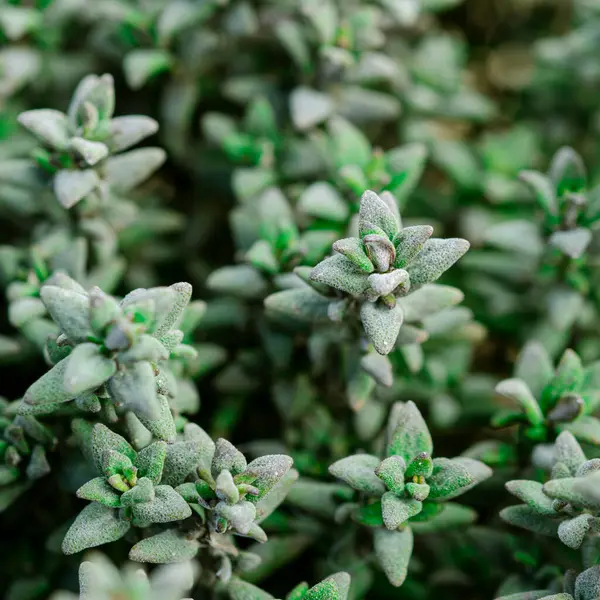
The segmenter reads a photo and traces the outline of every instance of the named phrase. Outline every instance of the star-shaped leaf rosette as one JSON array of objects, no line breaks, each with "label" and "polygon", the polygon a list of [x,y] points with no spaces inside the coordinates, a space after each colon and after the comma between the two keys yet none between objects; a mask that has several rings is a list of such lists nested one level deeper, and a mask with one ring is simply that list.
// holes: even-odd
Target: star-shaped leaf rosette
[{"label": "star-shaped leaf rosette", "polygon": [[126,421],[142,425],[157,438],[170,442],[175,441],[176,429],[168,400],[177,396],[176,381],[168,365],[169,360],[197,355],[194,348],[182,342],[185,334],[176,327],[190,303],[192,286],[184,281],[167,287],[139,288],[129,293],[120,301],[95,287],[88,291],[65,274],[56,274],[43,285],[40,292],[41,300],[62,333],[56,338],[48,338],[45,350],[46,358],[53,367],[26,390],[20,409],[20,414],[47,414],[60,410],[63,403],[73,401],[80,410],[97,413],[103,410],[108,421],[116,421],[120,414],[127,413]]},{"label": "star-shaped leaf rosette", "polygon": [[532,480],[509,480],[505,485],[508,491],[519,499],[522,503],[505,508],[499,513],[502,519],[512,525],[540,535],[557,538],[564,544],[573,549],[582,549],[584,559],[597,556],[599,543],[598,533],[600,529],[600,460],[596,458],[588,459],[574,436],[569,431],[564,431],[557,438],[552,449],[553,462],[549,480],[544,483]]},{"label": "star-shaped leaf rosette", "polygon": [[469,242],[460,238],[445,239],[431,238],[434,229],[426,224],[403,228],[395,198],[389,193],[384,193],[380,196],[371,191],[366,191],[361,198],[359,217],[359,237],[338,240],[333,246],[335,253],[318,264],[311,272],[310,279],[314,282],[328,286],[345,294],[345,307],[349,308],[352,303],[358,303],[361,322],[367,336],[379,354],[388,354],[394,347],[404,320],[404,312],[399,300],[425,284],[435,281],[469,249]]},{"label": "star-shaped leaf rosette", "polygon": [[86,204],[83,214],[100,211],[108,204],[112,204],[111,211],[106,211],[110,222],[120,211],[110,199],[130,190],[149,177],[165,160],[167,154],[160,148],[127,149],[157,132],[158,124],[154,119],[141,115],[113,117],[115,106],[114,82],[112,76],[105,74],[100,77],[93,75],[86,76],[77,86],[66,114],[53,109],[40,109],[25,111],[19,115],[19,122],[37,138],[43,146],[37,149],[34,157],[39,167],[52,176],[53,190],[58,202],[68,210],[82,202]]},{"label": "star-shaped leaf rosette", "polygon": [[466,492],[492,475],[491,469],[483,463],[467,457],[447,458],[432,458],[433,444],[429,430],[417,406],[411,401],[395,403],[388,419],[385,454],[383,458],[369,454],[357,454],[338,461],[329,467],[330,473],[345,482],[361,494],[356,503],[343,505],[340,514],[349,514],[356,523],[374,528],[374,548],[380,565],[393,585],[400,586],[404,582],[413,548],[413,530],[433,531],[452,525],[469,525],[475,518],[474,512],[470,509],[448,501]]},{"label": "star-shaped leaf rosette", "polygon": [[525,436],[534,442],[552,441],[558,432],[570,431],[579,441],[596,445],[600,445],[600,420],[593,416],[600,406],[600,389],[598,385],[600,363],[596,362],[584,367],[580,358],[573,350],[567,349],[563,354],[556,368],[544,347],[539,342],[529,342],[521,352],[515,368],[515,377],[501,381],[496,388],[497,393],[514,401],[519,408],[508,408],[498,412],[494,417],[493,424],[499,428],[517,424],[521,427]]},{"label": "star-shaped leaf rosette", "polygon": [[229,442],[221,438],[214,441],[197,424],[187,423],[179,440],[169,444],[158,439],[137,452],[126,439],[100,423],[94,425],[81,419],[73,421],[73,430],[82,448],[84,456],[94,467],[98,475],[77,489],[77,497],[91,501],[79,514],[65,536],[62,546],[64,553],[69,554],[116,541],[131,532],[131,538],[140,540],[130,549],[129,559],[139,562],[168,563],[190,560],[207,545],[211,547],[211,555],[221,566],[223,579],[227,580],[232,571],[231,558],[237,556],[237,548],[225,538],[231,535],[249,537],[261,543],[267,540],[266,532],[258,524],[272,513],[283,500],[299,474],[292,467],[292,458],[285,455],[265,455],[248,462],[243,454]]}]

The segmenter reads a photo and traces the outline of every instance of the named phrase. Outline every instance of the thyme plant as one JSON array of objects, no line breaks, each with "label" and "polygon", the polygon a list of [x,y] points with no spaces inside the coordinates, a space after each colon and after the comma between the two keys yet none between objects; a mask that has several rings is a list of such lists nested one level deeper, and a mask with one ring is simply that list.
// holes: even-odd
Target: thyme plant
[{"label": "thyme plant", "polygon": [[598,97],[600,8],[591,0],[276,0],[0,0],[0,365],[3,387],[0,391],[0,594],[8,600],[271,600],[454,599],[483,600],[597,600],[600,594],[600,394]]}]

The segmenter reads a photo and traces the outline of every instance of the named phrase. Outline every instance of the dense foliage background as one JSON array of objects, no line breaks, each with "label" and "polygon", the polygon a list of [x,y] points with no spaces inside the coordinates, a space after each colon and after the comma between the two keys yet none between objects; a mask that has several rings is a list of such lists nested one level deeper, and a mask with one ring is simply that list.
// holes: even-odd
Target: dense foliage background
[{"label": "dense foliage background", "polygon": [[[563,579],[599,563],[597,483],[560,490],[542,482],[582,478],[594,469],[600,441],[600,423],[593,415],[600,401],[599,249],[600,188],[596,188],[600,125],[600,3],[589,0],[0,0],[0,280],[4,291],[0,313],[1,398],[0,403],[0,592],[9,600],[42,600],[58,590],[76,590],[81,553],[65,556],[60,547],[67,528],[85,504],[75,491],[95,476],[83,459],[80,421],[107,424],[141,450],[149,440],[188,444],[189,422],[198,424],[214,439],[227,438],[250,459],[265,455],[290,455],[296,476],[284,502],[260,523],[269,538],[265,544],[246,538],[201,547],[192,597],[267,598],[239,587],[241,578],[282,599],[298,581],[317,582],[340,570],[352,576],[349,598],[492,598],[537,589],[537,599],[564,591],[584,600],[598,598],[594,583],[579,592]],[[77,340],[64,329],[72,305],[41,288],[80,290],[96,286],[120,299],[135,289],[191,282],[192,300],[166,350],[154,348],[151,361],[168,423],[152,429],[143,410],[104,378],[93,384],[98,365],[79,364],[91,382],[59,407],[25,414],[21,406],[52,402],[48,390],[30,387],[64,356],[60,347],[92,346],[122,352],[125,346],[104,331]],[[330,465],[364,451],[378,458],[366,467],[370,478],[386,454],[383,431],[394,437],[394,403],[415,402],[433,437],[434,456],[482,461],[494,471],[474,474],[476,486],[432,521],[414,519],[415,542],[406,580],[384,564],[392,550],[374,550],[370,532],[383,524],[360,511],[374,502],[363,484]],[[432,225],[434,238],[466,238],[471,248],[453,267],[462,250],[428,281],[402,262],[416,283],[405,298],[398,288],[374,296],[401,307],[405,319],[384,359],[356,299],[360,294],[310,275],[339,239],[366,235],[356,216],[365,190],[394,198],[405,228]],[[534,480],[536,493],[507,488],[531,507],[532,514],[498,513],[515,500],[504,487],[507,480]],[[138,533],[99,548],[119,567],[125,563]],[[119,316],[141,324],[134,334],[157,338],[159,307],[156,316]],[[103,76],[85,103],[72,98],[83,77]],[[551,446],[564,430],[578,438],[585,455]],[[577,521],[579,543],[556,528],[565,515]],[[149,598],[114,588],[89,598]],[[431,471],[412,468],[406,482],[423,486]],[[276,295],[308,285],[315,285],[314,298]],[[118,128],[109,119],[126,115],[151,117]],[[426,286],[449,267],[437,283],[454,289],[428,294]],[[69,134],[62,116],[26,112],[40,109],[68,112]],[[148,439],[136,446],[131,420]],[[226,465],[229,479],[245,470]],[[168,361],[163,381],[155,364]]]}]

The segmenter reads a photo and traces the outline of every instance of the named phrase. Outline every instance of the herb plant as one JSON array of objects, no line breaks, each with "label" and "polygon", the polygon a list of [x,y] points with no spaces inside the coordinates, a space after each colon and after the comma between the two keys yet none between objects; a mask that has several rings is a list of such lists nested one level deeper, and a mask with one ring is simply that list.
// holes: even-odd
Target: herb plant
[{"label": "herb plant", "polygon": [[600,313],[598,105],[600,8],[589,0],[136,0],[0,0],[0,365],[3,387],[0,391],[0,595],[8,600],[269,600],[433,600],[597,600],[600,594]]}]

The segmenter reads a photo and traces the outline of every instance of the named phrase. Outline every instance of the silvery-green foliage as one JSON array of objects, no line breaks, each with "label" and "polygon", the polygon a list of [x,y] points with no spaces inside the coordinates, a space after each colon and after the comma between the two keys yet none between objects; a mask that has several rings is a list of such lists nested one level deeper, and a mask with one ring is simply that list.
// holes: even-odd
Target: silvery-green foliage
[{"label": "silvery-green foliage", "polygon": [[[540,341],[555,358],[568,344],[574,327],[589,335],[596,312],[593,298],[598,284],[592,266],[596,261],[595,224],[598,219],[598,191],[585,166],[583,158],[572,148],[564,146],[552,156],[546,174],[528,167],[520,170],[519,201],[507,199],[516,206],[527,206],[527,213],[521,212],[519,218],[507,219],[487,209],[472,211],[467,228],[476,235],[478,245],[486,244],[487,248],[477,248],[466,258],[465,265],[478,275],[471,278],[475,293],[484,297],[497,316],[518,313],[523,309],[523,294],[518,292],[525,284],[529,290],[526,299],[527,305],[539,315],[528,336]],[[592,358],[597,356],[589,345],[584,348]]]},{"label": "silvery-green foliage", "polygon": [[[320,348],[335,347],[342,343],[350,350],[340,372],[345,373],[348,401],[362,422],[368,414],[360,411],[369,401],[374,409],[378,410],[371,401],[376,385],[387,387],[393,386],[393,365],[397,360],[405,361],[411,374],[424,370],[426,355],[420,346],[429,339],[443,347],[452,341],[470,344],[480,339],[484,333],[467,308],[454,307],[464,298],[462,292],[454,287],[427,282],[436,278],[469,246],[465,240],[429,240],[432,228],[428,226],[417,226],[400,229],[395,199],[387,192],[380,197],[368,191],[363,197],[359,222],[364,238],[346,238],[334,243],[335,254],[312,269],[299,265],[294,271],[296,276],[280,277],[274,281],[283,290],[269,296],[265,300],[266,313],[271,321],[293,330],[313,326],[308,347]],[[387,220],[387,227],[398,245],[393,245],[384,229],[379,241],[376,234],[367,234],[368,218]],[[425,377],[444,388],[443,376],[438,367],[435,375]],[[382,257],[391,264],[381,266],[388,272],[377,272],[374,263]],[[359,318],[372,346],[365,343],[356,325]],[[320,368],[323,354],[314,354],[315,370]],[[393,253],[396,267],[386,257],[385,252]],[[411,272],[418,283],[411,285]],[[458,356],[452,352],[447,352],[448,356]]]},{"label": "silvery-green foliage", "polygon": [[495,389],[498,394],[511,400],[518,405],[518,409],[509,408],[495,415],[493,423],[497,428],[518,424],[522,427],[526,436],[532,441],[543,442],[548,440],[554,432],[569,431],[580,441],[596,445],[600,444],[600,421],[592,415],[597,411],[600,394],[596,380],[597,362],[584,367],[579,356],[571,349],[566,350],[555,367],[546,349],[538,342],[532,341],[523,347],[515,368],[515,377],[501,381]]},{"label": "silvery-green foliage", "polygon": [[508,523],[542,535],[557,537],[569,548],[579,549],[588,537],[594,538],[600,524],[598,517],[600,509],[599,497],[597,491],[598,478],[596,472],[600,466],[598,459],[587,459],[575,437],[568,431],[564,431],[557,438],[553,448],[554,460],[550,479],[543,484],[536,481],[522,480],[509,481],[506,485],[507,489],[525,503],[503,509],[500,516]]},{"label": "silvery-green foliage", "polygon": [[192,507],[193,519],[189,533],[185,537],[176,529],[169,529],[140,541],[131,549],[130,558],[140,562],[175,562],[196,556],[201,542],[210,545],[212,555],[222,562],[218,577],[226,581],[231,576],[231,561],[238,551],[222,537],[229,533],[252,538],[262,543],[267,541],[267,536],[259,523],[274,511],[281,502],[297,477],[297,472],[290,470],[292,458],[282,455],[263,456],[248,463],[243,455],[231,444],[222,438],[214,442],[196,425],[190,424],[185,426],[183,439],[168,446],[163,481],[175,486],[175,490]]},{"label": "silvery-green foliage", "polygon": [[585,570],[578,574],[572,571],[568,572],[565,576],[561,585],[556,589],[542,589],[516,593],[499,597],[495,600],[530,600],[534,598],[541,600],[596,600],[600,591],[600,568],[596,565]]},{"label": "silvery-green foliage", "polygon": [[47,341],[46,353],[52,368],[28,388],[23,398],[21,412],[26,414],[32,411],[54,412],[62,403],[74,400],[79,408],[96,413],[107,399],[119,412],[131,411],[152,434],[167,441],[173,441],[176,431],[168,399],[177,397],[177,384],[169,367],[169,358],[195,357],[194,348],[182,343],[184,335],[176,326],[191,299],[192,289],[188,283],[178,283],[171,286],[135,290],[119,301],[96,288],[87,291],[72,279],[65,275],[47,281],[40,291],[41,300],[58,327],[60,335]]},{"label": "silvery-green foliage", "polygon": [[79,595],[72,594],[67,592],[57,592],[51,596],[52,600],[106,600],[117,596],[126,600],[191,600],[183,597],[190,593],[198,576],[198,569],[194,562],[185,562],[174,565],[166,565],[158,568],[149,575],[138,565],[126,564],[120,570],[107,558],[98,552],[93,552],[85,557],[79,568]]},{"label": "silvery-green foliage", "polygon": [[18,402],[9,402],[4,398],[0,398],[0,513],[6,509],[30,488],[32,482],[43,477],[49,473],[51,469],[48,457],[48,451],[54,450],[58,442],[56,435],[50,428],[42,423],[32,415],[17,415],[17,409]]},{"label": "silvery-green foliage", "polygon": [[[237,550],[219,539],[226,534],[232,533],[265,542],[266,534],[259,524],[276,509],[297,477],[297,472],[291,469],[292,459],[284,455],[266,455],[249,462],[234,446],[224,439],[213,440],[196,424],[185,424],[183,433],[174,442],[154,441],[137,452],[125,438],[99,423],[95,425],[80,420],[72,425],[85,455],[99,475],[77,489],[77,497],[91,501],[74,520],[62,543],[63,552],[69,554],[118,540],[132,528],[149,529],[150,533],[131,548],[130,558],[138,562],[161,563],[179,562],[193,558],[206,542],[212,547],[211,553],[228,565],[228,554],[236,555]],[[178,527],[161,529],[162,524],[188,522],[186,534]],[[227,571],[223,571],[222,578],[228,579]]]},{"label": "silvery-green foliage", "polygon": [[198,511],[203,514],[210,530],[220,534],[231,532],[253,538],[261,542],[266,541],[266,535],[258,524],[278,506],[298,475],[295,471],[290,471],[293,460],[287,455],[269,455],[260,457],[248,463],[243,454],[227,441],[221,438],[213,442],[205,434],[195,436],[178,443],[169,449],[168,461],[176,461],[179,469],[178,454],[187,452],[186,448],[198,448],[198,452],[191,456],[185,467],[181,462],[181,471],[169,473],[169,481],[182,482],[176,489],[193,505],[198,505]]},{"label": "silvery-green foliage", "polygon": [[[383,457],[369,454],[356,454],[338,461],[329,467],[329,472],[362,495],[340,512],[357,523],[374,529],[374,546],[378,561],[392,585],[399,586],[405,581],[413,548],[413,531],[419,533],[420,526],[435,531],[437,520],[441,523],[440,527],[451,525],[458,526],[471,523],[477,515],[470,510],[454,510],[455,504],[447,502],[461,495],[491,476],[491,469],[479,461],[466,457],[448,458],[432,458],[433,442],[427,426],[416,405],[411,401],[394,403],[387,423],[385,451]],[[445,523],[447,510],[454,514]]]},{"label": "silvery-green foliage", "polygon": [[99,423],[88,430],[88,438],[83,441],[85,453],[91,456],[99,476],[89,481],[77,490],[77,497],[93,502],[81,511],[67,532],[62,544],[63,553],[71,554],[109,542],[115,541],[126,534],[131,526],[145,528],[157,523],[167,523],[184,520],[192,515],[192,511],[183,497],[169,485],[161,484],[167,452],[166,442],[159,441],[153,442],[138,453],[124,438]]},{"label": "silvery-green foliage", "polygon": [[[591,228],[597,219],[595,193],[588,194],[588,183],[587,174],[582,158],[572,148],[564,147],[555,154],[546,174],[535,171],[523,171],[521,177],[532,189],[537,203],[543,212],[543,228],[548,245],[572,259],[581,258],[593,238]],[[574,273],[570,276],[575,277]]]},{"label": "silvery-green foliage", "polygon": [[248,300],[265,297],[269,290],[269,280],[278,274],[288,271],[315,252],[320,256],[322,244],[319,240],[311,241],[309,234],[302,235],[295,220],[293,211],[288,200],[279,188],[270,187],[246,205],[234,209],[231,218],[232,226],[245,264],[223,267],[211,273],[207,281],[208,287],[219,293],[231,295]]},{"label": "silvery-green foliage", "polygon": [[[598,8],[593,1],[474,0],[107,0],[0,0],[0,202],[4,227],[0,263],[10,328],[0,339],[0,359],[9,365],[3,395],[18,399],[42,370],[42,357],[52,368],[68,358],[42,392],[60,395],[66,381],[92,386],[70,401],[45,403],[3,402],[0,411],[0,507],[14,545],[1,573],[9,572],[9,600],[42,600],[56,582],[68,584],[77,560],[54,557],[74,509],[60,495],[79,493],[91,502],[78,522],[80,544],[108,543],[128,530],[109,551],[151,563],[191,560],[203,569],[198,589],[189,592],[186,573],[175,570],[165,592],[137,573],[98,566],[95,598],[232,595],[236,600],[272,597],[257,587],[287,589],[272,573],[301,564],[320,578],[336,570],[352,573],[352,590],[339,575],[293,589],[286,599],[386,597],[391,593],[375,562],[396,582],[406,577],[403,595],[424,600],[441,596],[535,598],[593,600],[598,596],[596,571],[569,572],[558,585],[558,572],[597,565],[595,449],[576,472],[565,457],[546,486],[539,471],[556,461],[551,441],[565,429],[586,445],[597,440],[594,362],[599,356],[596,181]],[[209,304],[189,303],[177,323],[156,337],[152,318],[117,329],[80,337],[77,310],[57,319],[43,290],[56,286],[86,297],[96,285],[107,294],[161,285],[170,272],[210,291]],[[385,269],[385,239],[400,248],[384,229],[365,233],[382,238],[367,248],[357,219],[363,190],[394,194],[407,230],[433,225],[437,235],[464,237],[475,247],[448,276],[452,286],[411,281],[408,295],[396,294],[408,265]],[[437,451],[494,466],[494,475],[461,503],[433,503],[434,473],[418,481],[397,475],[398,457],[409,467],[413,452],[388,455],[382,429],[390,404],[412,398],[428,423]],[[374,268],[365,274],[373,309],[391,294],[404,319],[393,343],[371,333],[385,328],[362,296],[309,279],[338,239],[345,258],[362,250]],[[240,456],[221,440],[216,445],[234,461],[227,467],[192,421],[200,423],[215,438],[242,439],[248,456],[292,456],[301,478],[292,469],[256,505],[255,536],[235,547],[231,538],[247,528],[254,484],[240,479]],[[91,73],[112,72],[118,93],[117,111],[152,115],[111,116],[110,77],[86,77],[91,89],[73,128],[70,114],[59,116],[78,80]],[[156,131],[171,160],[138,196],[129,187],[138,167],[161,163],[162,151],[128,149]],[[513,521],[559,537],[555,542],[497,524],[496,513],[507,501],[501,486],[508,477],[526,504],[512,513]],[[84,441],[104,425],[122,435],[103,459]],[[403,516],[394,497],[421,511],[391,531],[383,519],[384,496],[388,522]],[[490,415],[511,401],[520,405],[497,422],[518,427],[489,432]],[[512,378],[493,391],[524,340],[530,343]],[[169,500],[185,519],[151,523]],[[319,481],[334,462],[349,482]],[[368,528],[353,525],[356,515],[375,524],[372,546]],[[215,370],[202,384],[203,411],[193,379]],[[289,503],[267,517],[288,488]],[[75,440],[96,472],[85,471]],[[477,508],[484,523],[468,528]],[[65,528],[52,533],[60,513]],[[570,549],[582,538],[581,557]],[[162,234],[183,234],[165,244]],[[154,466],[153,478],[138,473]]]},{"label": "silvery-green foliage", "polygon": [[[328,577],[314,586],[309,588],[308,584],[304,582],[297,585],[286,595],[286,600],[347,600],[350,586],[350,577],[348,573],[344,572],[338,572]],[[274,598],[272,595],[252,584],[236,578],[230,582],[227,589],[231,600],[269,600]]]},{"label": "silvery-green foliage", "polygon": [[88,76],[81,81],[74,93],[66,114],[53,109],[39,109],[22,112],[19,116],[19,122],[37,138],[42,146],[36,154],[36,162],[52,176],[52,187],[58,201],[63,207],[69,209],[85,200],[87,204],[82,213],[90,212],[112,195],[117,195],[128,191],[144,180],[165,161],[165,153],[159,148],[149,148],[118,154],[158,131],[158,125],[153,119],[143,116],[113,117],[115,102],[113,78],[107,74],[100,77],[93,75]]},{"label": "silvery-green foliage", "polygon": [[[434,228],[427,226],[402,228],[395,199],[390,193],[380,196],[369,190],[362,195],[359,217],[359,237],[339,240],[332,245],[336,253],[314,267],[309,277],[312,282],[326,286],[343,294],[338,301],[341,311],[339,318],[356,302],[361,321],[366,334],[378,353],[384,355],[393,349],[404,320],[404,311],[400,300],[423,285],[432,283],[467,251],[469,244],[465,239],[430,239]],[[335,315],[333,303],[328,303],[327,311],[331,318]],[[285,300],[280,297],[278,304],[285,311]],[[289,311],[293,315],[297,310],[290,306]],[[270,305],[275,306],[275,299],[271,299]]]},{"label": "silvery-green foliage", "polygon": [[124,262],[121,256],[107,256],[97,268],[88,271],[86,264],[89,254],[89,246],[85,238],[73,238],[67,230],[57,227],[27,250],[19,248],[5,246],[0,249],[0,268],[4,281],[9,282],[6,288],[6,296],[9,303],[8,314],[10,323],[29,342],[43,350],[49,335],[58,335],[59,329],[52,320],[41,298],[41,289],[43,285],[63,281],[70,276],[74,281],[82,282],[85,287],[92,287],[93,282],[100,282],[113,288],[122,275]]}]

